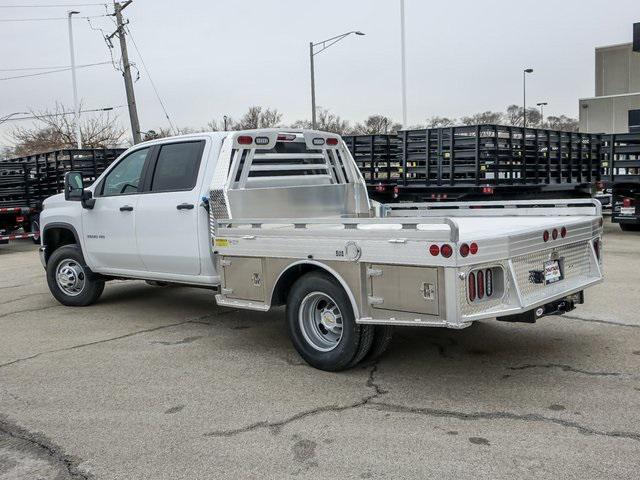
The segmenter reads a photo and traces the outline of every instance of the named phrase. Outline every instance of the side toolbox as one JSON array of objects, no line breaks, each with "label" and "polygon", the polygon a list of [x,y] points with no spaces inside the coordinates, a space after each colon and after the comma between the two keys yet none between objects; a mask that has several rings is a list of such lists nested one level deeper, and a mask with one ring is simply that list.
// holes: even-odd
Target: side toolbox
[{"label": "side toolbox", "polygon": [[372,264],[367,267],[368,284],[367,286],[369,302],[372,308],[384,310],[399,311],[439,316],[439,291],[438,268]]},{"label": "side toolbox", "polygon": [[259,258],[245,257],[223,257],[220,261],[223,271],[223,292],[227,297],[237,299],[263,302],[265,299],[264,274],[263,260]]}]

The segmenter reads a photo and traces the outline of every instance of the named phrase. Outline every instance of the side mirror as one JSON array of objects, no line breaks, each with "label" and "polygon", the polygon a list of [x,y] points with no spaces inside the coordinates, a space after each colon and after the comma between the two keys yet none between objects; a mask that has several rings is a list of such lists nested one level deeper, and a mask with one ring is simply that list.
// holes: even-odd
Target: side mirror
[{"label": "side mirror", "polygon": [[84,209],[93,209],[96,200],[93,197],[91,191],[84,189],[84,184],[82,175],[80,172],[72,171],[65,174],[64,181],[64,190],[65,200],[72,201],[80,201]]},{"label": "side mirror", "polygon": [[82,199],[84,188],[83,178],[81,173],[76,171],[72,171],[65,174],[64,181],[64,192],[65,200],[70,201],[81,201]]}]

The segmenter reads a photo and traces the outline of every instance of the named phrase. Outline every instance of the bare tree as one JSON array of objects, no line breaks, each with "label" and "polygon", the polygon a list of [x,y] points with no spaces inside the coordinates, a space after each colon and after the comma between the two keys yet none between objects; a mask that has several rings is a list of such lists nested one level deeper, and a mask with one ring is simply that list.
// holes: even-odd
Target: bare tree
[{"label": "bare tree", "polygon": [[[507,107],[505,118],[508,125],[517,126],[523,126],[524,122],[523,107],[516,105],[511,105]],[[527,108],[526,112],[527,118],[527,127],[536,127],[541,126],[542,118],[540,112],[537,108]]]},{"label": "bare tree", "polygon": [[[60,104],[56,104],[54,111],[31,112],[36,119],[32,127],[16,127],[11,134],[16,144],[15,153],[19,155],[24,155],[62,148],[75,148],[77,144],[76,131],[73,112]],[[125,131],[117,122],[117,117],[112,117],[107,111],[89,116],[85,115],[80,125],[83,146],[89,148],[101,148],[114,147],[122,141]]]},{"label": "bare tree", "polygon": [[553,129],[572,132],[578,132],[578,120],[564,115],[558,116],[547,116],[547,122],[548,128]]},{"label": "bare tree", "polygon": [[[348,121],[342,120],[339,116],[332,113],[329,110],[318,107],[316,117],[316,129],[318,130],[336,133],[342,135],[350,133],[350,125]],[[298,120],[290,126],[294,128],[304,128],[308,129],[312,128],[311,122],[307,120]]]},{"label": "bare tree", "polygon": [[377,114],[369,116],[363,123],[358,123],[351,132],[353,134],[367,135],[380,134],[394,134],[402,128],[401,124],[392,122],[394,121],[388,117]]},{"label": "bare tree", "polygon": [[260,106],[251,106],[249,109],[238,122],[233,124],[233,129],[237,130],[241,130],[263,128],[274,128],[278,126],[282,118],[282,114],[276,109],[272,109],[268,108],[264,109]]},{"label": "bare tree", "polygon": [[494,124],[498,124],[502,123],[504,115],[502,112],[485,111],[485,112],[476,113],[470,116],[465,116],[460,119],[460,123],[464,125]]},{"label": "bare tree", "polygon": [[450,127],[455,125],[457,121],[455,118],[442,117],[438,116],[434,116],[427,119],[427,128],[435,128]]}]

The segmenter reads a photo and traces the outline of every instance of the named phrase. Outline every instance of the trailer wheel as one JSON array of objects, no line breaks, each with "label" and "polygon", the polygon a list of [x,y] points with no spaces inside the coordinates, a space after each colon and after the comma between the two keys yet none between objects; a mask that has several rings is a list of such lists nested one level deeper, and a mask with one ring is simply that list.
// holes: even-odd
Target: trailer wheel
[{"label": "trailer wheel", "polygon": [[46,270],[47,276],[47,281],[51,294],[62,304],[68,306],[87,306],[95,302],[103,292],[105,283],[101,280],[87,267],[80,248],[75,245],[66,245],[54,251],[48,261]]},{"label": "trailer wheel", "polygon": [[640,224],[636,224],[620,223],[620,228],[624,231],[630,231],[635,232],[640,231]]},{"label": "trailer wheel", "polygon": [[364,357],[371,345],[373,329],[368,325],[356,324],[352,306],[344,289],[327,274],[312,272],[301,277],[291,288],[288,299],[286,313],[289,335],[296,350],[307,363],[316,368],[328,371],[339,371],[352,367]]},{"label": "trailer wheel", "polygon": [[34,233],[34,237],[33,235],[32,240],[35,244],[40,244],[40,229],[39,218],[32,218],[30,222],[30,233]]}]

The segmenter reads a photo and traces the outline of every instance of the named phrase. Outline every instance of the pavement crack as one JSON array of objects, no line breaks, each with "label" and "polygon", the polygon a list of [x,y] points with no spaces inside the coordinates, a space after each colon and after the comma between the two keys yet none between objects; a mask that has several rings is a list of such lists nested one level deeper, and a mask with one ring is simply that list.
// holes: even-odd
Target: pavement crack
[{"label": "pavement crack", "polygon": [[63,467],[72,479],[90,480],[94,477],[91,474],[81,471],[78,466],[82,461],[81,459],[65,454],[63,450],[42,434],[31,432],[19,426],[12,422],[4,415],[0,414],[0,433],[17,440],[21,440],[28,443],[37,450],[41,452],[43,457],[48,457]]},{"label": "pavement crack", "polygon": [[510,370],[524,370],[537,368],[552,369],[559,369],[566,372],[570,372],[593,376],[623,376],[624,374],[617,372],[605,372],[591,371],[575,368],[569,365],[563,364],[556,364],[550,363],[548,364],[527,364],[519,366],[507,367]]},{"label": "pavement crack", "polygon": [[605,431],[599,430],[586,426],[574,421],[550,417],[532,413],[519,414],[508,412],[474,412],[468,413],[460,411],[448,410],[423,407],[411,407],[395,404],[380,402],[368,402],[368,406],[381,410],[391,412],[406,413],[420,415],[429,417],[448,418],[454,418],[460,420],[470,421],[481,420],[498,420],[502,419],[529,422],[549,423],[564,427],[574,429],[583,434],[587,435],[606,436],[604,437],[627,439],[640,442],[640,433],[624,431]]},{"label": "pavement crack", "polygon": [[91,342],[71,346],[63,348],[44,351],[27,357],[19,358],[9,362],[0,365],[1,368],[13,365],[25,361],[29,360],[48,354],[55,353],[77,349],[109,342],[122,339],[127,338],[141,334],[148,333],[189,323],[196,323],[192,320],[187,320],[181,322],[159,326],[147,329],[140,330],[117,336]]},{"label": "pavement crack", "polygon": [[18,310],[13,311],[2,314],[0,314],[0,319],[3,318],[13,315],[23,313],[25,313],[41,311],[54,308],[62,307],[62,305],[50,305],[48,306],[35,308]]},{"label": "pavement crack", "polygon": [[349,410],[356,409],[366,405],[375,399],[389,392],[380,387],[376,382],[375,377],[378,367],[378,362],[372,365],[366,383],[366,387],[373,389],[374,393],[366,396],[355,402],[345,405],[329,405],[316,407],[312,409],[301,412],[281,420],[275,421],[270,421],[264,420],[253,423],[246,426],[234,429],[220,430],[204,433],[203,436],[208,437],[230,437],[264,428],[267,428],[274,433],[277,433],[282,427],[294,422],[322,413],[333,412],[343,412]]},{"label": "pavement crack", "polygon": [[601,319],[594,319],[586,318],[563,314],[562,317],[570,319],[584,322],[593,323],[604,324],[614,326],[632,328],[640,328],[640,324],[630,324],[612,321]]}]

